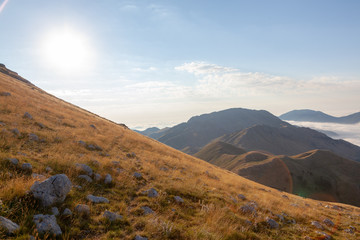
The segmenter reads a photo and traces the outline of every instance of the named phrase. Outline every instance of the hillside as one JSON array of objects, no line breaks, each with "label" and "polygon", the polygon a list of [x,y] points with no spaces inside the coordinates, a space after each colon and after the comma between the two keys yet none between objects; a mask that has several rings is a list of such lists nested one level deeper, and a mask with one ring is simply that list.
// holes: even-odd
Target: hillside
[{"label": "hillside", "polygon": [[324,134],[309,128],[299,127],[289,125],[281,128],[262,125],[257,125],[241,131],[225,135],[217,139],[217,140],[228,143],[234,146],[242,148],[248,151],[257,150],[265,151],[277,155],[293,155],[316,149],[330,150],[338,155],[351,160],[360,161],[360,147],[343,140],[335,140],[329,137]]},{"label": "hillside", "polygon": [[[359,208],[348,205],[317,201],[283,193],[248,180],[237,175],[185,154],[156,141],[129,130],[125,125],[112,122],[59,99],[30,84],[2,72],[0,76],[0,233],[0,239],[41,239],[52,239],[53,234],[57,234],[59,239],[226,239],[296,239],[309,237],[313,239],[326,236],[331,236],[337,239],[360,238]],[[65,179],[63,184],[56,179]],[[47,225],[49,219],[54,222]]]},{"label": "hillside", "polygon": [[245,152],[238,151],[238,148],[222,142],[213,142],[194,155],[217,166],[224,168],[256,182],[281,190],[303,196],[320,200],[337,201],[354,205],[360,206],[360,193],[358,190],[360,179],[360,163],[343,158],[328,151],[318,150],[314,150],[291,157],[283,156],[285,155],[276,156],[257,151]]},{"label": "hillside", "polygon": [[294,110],[281,115],[281,116],[278,117],[283,120],[297,121],[318,122],[328,122],[332,123],[349,124],[355,124],[360,122],[360,112],[355,113],[345,116],[339,117],[335,117],[324,113],[320,111],[317,111],[306,109],[303,110]]}]

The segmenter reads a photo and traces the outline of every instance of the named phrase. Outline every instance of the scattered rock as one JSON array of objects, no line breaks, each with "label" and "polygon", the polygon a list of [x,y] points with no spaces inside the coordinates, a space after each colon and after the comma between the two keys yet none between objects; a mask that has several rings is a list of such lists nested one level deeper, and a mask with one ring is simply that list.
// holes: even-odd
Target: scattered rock
[{"label": "scattered rock", "polygon": [[333,238],[331,236],[323,232],[318,231],[315,233],[317,233],[323,236],[321,239],[324,240],[330,240]]},{"label": "scattered rock", "polygon": [[31,176],[33,179],[40,180],[45,180],[46,178],[44,175],[35,173],[32,173]]},{"label": "scattered rock", "polygon": [[32,119],[33,119],[32,115],[27,112],[25,112],[23,116],[23,118]]},{"label": "scattered rock", "polygon": [[276,215],[281,222],[284,222],[285,220],[284,216],[279,214],[276,214]]},{"label": "scattered rock", "polygon": [[100,146],[91,144],[87,144],[86,147],[88,150],[95,151],[102,151],[103,150]]},{"label": "scattered rock", "polygon": [[321,230],[325,229],[324,228],[318,221],[313,221],[312,220],[311,225]]},{"label": "scattered rock", "polygon": [[51,167],[47,166],[45,170],[48,174],[49,173],[53,171],[53,169]]},{"label": "scattered rock", "polygon": [[133,152],[134,153],[128,153],[127,152],[126,157],[131,158],[135,158],[136,156],[137,155]]},{"label": "scattered rock", "polygon": [[19,225],[18,225],[10,220],[4,217],[0,216],[0,228],[4,229],[5,230],[7,234],[15,234],[13,233],[20,229]]},{"label": "scattered rock", "polygon": [[112,178],[110,174],[108,174],[105,176],[104,183],[107,184],[111,184],[112,182]]},{"label": "scattered rock", "polygon": [[330,227],[334,227],[335,223],[334,225],[334,222],[327,218],[323,220],[323,223]]},{"label": "scattered rock", "polygon": [[157,197],[158,196],[158,192],[153,188],[150,189],[145,192],[147,192],[147,196],[153,198]]},{"label": "scattered rock", "polygon": [[37,181],[32,185],[30,190],[33,194],[35,198],[40,200],[43,206],[50,206],[56,203],[62,203],[71,189],[72,184],[68,177],[64,174],[59,174],[51,177],[40,183]]},{"label": "scattered rock", "polygon": [[242,205],[244,206],[240,207],[240,211],[244,214],[256,214],[256,210],[255,207],[248,204],[246,205]]},{"label": "scattered rock", "polygon": [[19,161],[18,159],[14,158],[9,158],[8,161],[12,164],[16,166],[18,165]]},{"label": "scattered rock", "polygon": [[282,198],[288,199],[290,198],[286,195],[282,195]]},{"label": "scattered rock", "polygon": [[270,228],[275,229],[279,228],[279,224],[274,220],[270,218],[267,217],[266,220],[267,223]]},{"label": "scattered rock", "polygon": [[31,173],[32,169],[32,165],[29,163],[23,163],[21,167],[22,170],[25,171],[30,171]]},{"label": "scattered rock", "polygon": [[0,96],[6,96],[4,97],[8,96],[11,96],[11,93],[7,92],[0,92]]},{"label": "scattered rock", "polygon": [[232,196],[230,196],[230,198],[236,205],[238,203],[237,199],[236,199]]},{"label": "scattered rock", "polygon": [[113,222],[117,220],[121,220],[123,217],[120,215],[109,211],[105,211],[103,215],[103,217],[107,219],[111,222]]},{"label": "scattered rock", "polygon": [[167,172],[169,169],[165,167],[161,167],[160,170],[163,171]]},{"label": "scattered rock", "polygon": [[154,212],[151,208],[147,206],[144,206],[140,208],[144,211],[145,216],[146,215],[151,214],[155,213]]},{"label": "scattered rock", "polygon": [[137,172],[136,172],[132,175],[137,179],[142,179],[142,174]]},{"label": "scattered rock", "polygon": [[5,123],[0,121],[0,126],[5,126],[6,124]]},{"label": "scattered rock", "polygon": [[48,215],[38,214],[40,215],[35,215],[33,218],[35,225],[36,223],[36,228],[39,233],[42,234],[48,233],[56,235],[61,235],[62,233],[62,232],[58,224],[57,225],[56,217],[53,215]]},{"label": "scattered rock", "polygon": [[140,236],[141,235],[136,235],[135,239],[133,240],[148,240],[148,238]]},{"label": "scattered rock", "polygon": [[12,133],[17,136],[20,136],[20,133],[18,129],[16,128],[15,128],[11,130]]},{"label": "scattered rock", "polygon": [[246,197],[242,194],[238,194],[237,197],[242,200],[246,200]]},{"label": "scattered rock", "polygon": [[95,173],[94,176],[94,180],[96,181],[100,181],[101,179],[101,175],[97,173]]},{"label": "scattered rock", "polygon": [[107,198],[94,196],[95,195],[89,195],[88,194],[87,199],[93,203],[109,203],[109,200]]},{"label": "scattered rock", "polygon": [[90,183],[94,182],[93,181],[88,175],[79,175],[78,178],[83,179],[87,182]]},{"label": "scattered rock", "polygon": [[343,208],[340,206],[335,205],[331,207],[333,208],[332,209],[336,210],[343,211]]},{"label": "scattered rock", "polygon": [[36,123],[36,124],[39,128],[44,129],[45,127],[45,125],[41,123],[37,122]]},{"label": "scattered rock", "polygon": [[93,174],[93,170],[88,165],[84,164],[77,163],[76,165],[76,169],[79,171],[86,173],[88,176],[92,176]]},{"label": "scattered rock", "polygon": [[83,204],[79,204],[75,207],[75,211],[80,214],[87,215],[87,216],[90,215],[90,207],[87,205]]},{"label": "scattered rock", "polygon": [[59,211],[57,207],[52,207],[51,209],[52,215],[57,216],[60,214]]},{"label": "scattered rock", "polygon": [[72,216],[72,211],[68,208],[64,209],[64,210],[62,214],[64,216]]},{"label": "scattered rock", "polygon": [[32,141],[38,142],[39,141],[39,137],[35,134],[34,133],[30,133],[29,136],[29,140]]},{"label": "scattered rock", "polygon": [[179,196],[174,196],[174,200],[178,203],[184,203],[184,200]]},{"label": "scattered rock", "polygon": [[91,124],[90,127],[93,127],[91,128],[96,129],[95,125]]},{"label": "scattered rock", "polygon": [[78,143],[83,146],[86,147],[87,145],[84,141],[80,140],[79,139]]}]

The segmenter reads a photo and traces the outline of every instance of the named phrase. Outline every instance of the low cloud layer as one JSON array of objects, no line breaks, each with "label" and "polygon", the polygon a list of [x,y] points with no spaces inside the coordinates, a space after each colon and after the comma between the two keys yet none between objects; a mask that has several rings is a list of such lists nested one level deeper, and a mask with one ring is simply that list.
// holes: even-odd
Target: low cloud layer
[{"label": "low cloud layer", "polygon": [[323,132],[329,136],[335,139],[342,139],[352,143],[356,145],[360,146],[360,123],[356,124],[349,124],[327,123],[308,122],[292,121],[288,121],[289,123],[294,125],[303,127],[307,127]]}]

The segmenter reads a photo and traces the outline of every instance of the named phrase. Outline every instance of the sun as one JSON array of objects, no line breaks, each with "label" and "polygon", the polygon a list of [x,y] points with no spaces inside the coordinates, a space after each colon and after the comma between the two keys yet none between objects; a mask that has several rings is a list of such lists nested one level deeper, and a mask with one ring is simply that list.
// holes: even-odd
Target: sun
[{"label": "sun", "polygon": [[47,33],[43,39],[41,47],[44,60],[46,65],[56,70],[65,74],[68,73],[72,73],[81,71],[85,71],[89,68],[92,63],[93,55],[93,51],[90,45],[89,40],[86,36],[79,31],[69,28],[59,28],[61,29],[56,29]]}]

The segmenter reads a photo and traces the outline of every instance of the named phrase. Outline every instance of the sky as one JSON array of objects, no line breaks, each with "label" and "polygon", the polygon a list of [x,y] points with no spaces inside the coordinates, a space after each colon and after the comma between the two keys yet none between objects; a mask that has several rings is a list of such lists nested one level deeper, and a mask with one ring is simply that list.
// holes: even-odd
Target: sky
[{"label": "sky", "polygon": [[45,0],[0,0],[0,61],[39,87],[60,98],[119,123],[124,123],[132,128],[142,129],[153,126],[163,127],[170,126],[186,121],[192,116],[235,107],[267,110],[276,115],[295,109],[308,109],[319,110],[335,116],[346,115],[360,111],[360,1],[304,0],[180,0],[126,0],[76,0],[49,1]]}]

